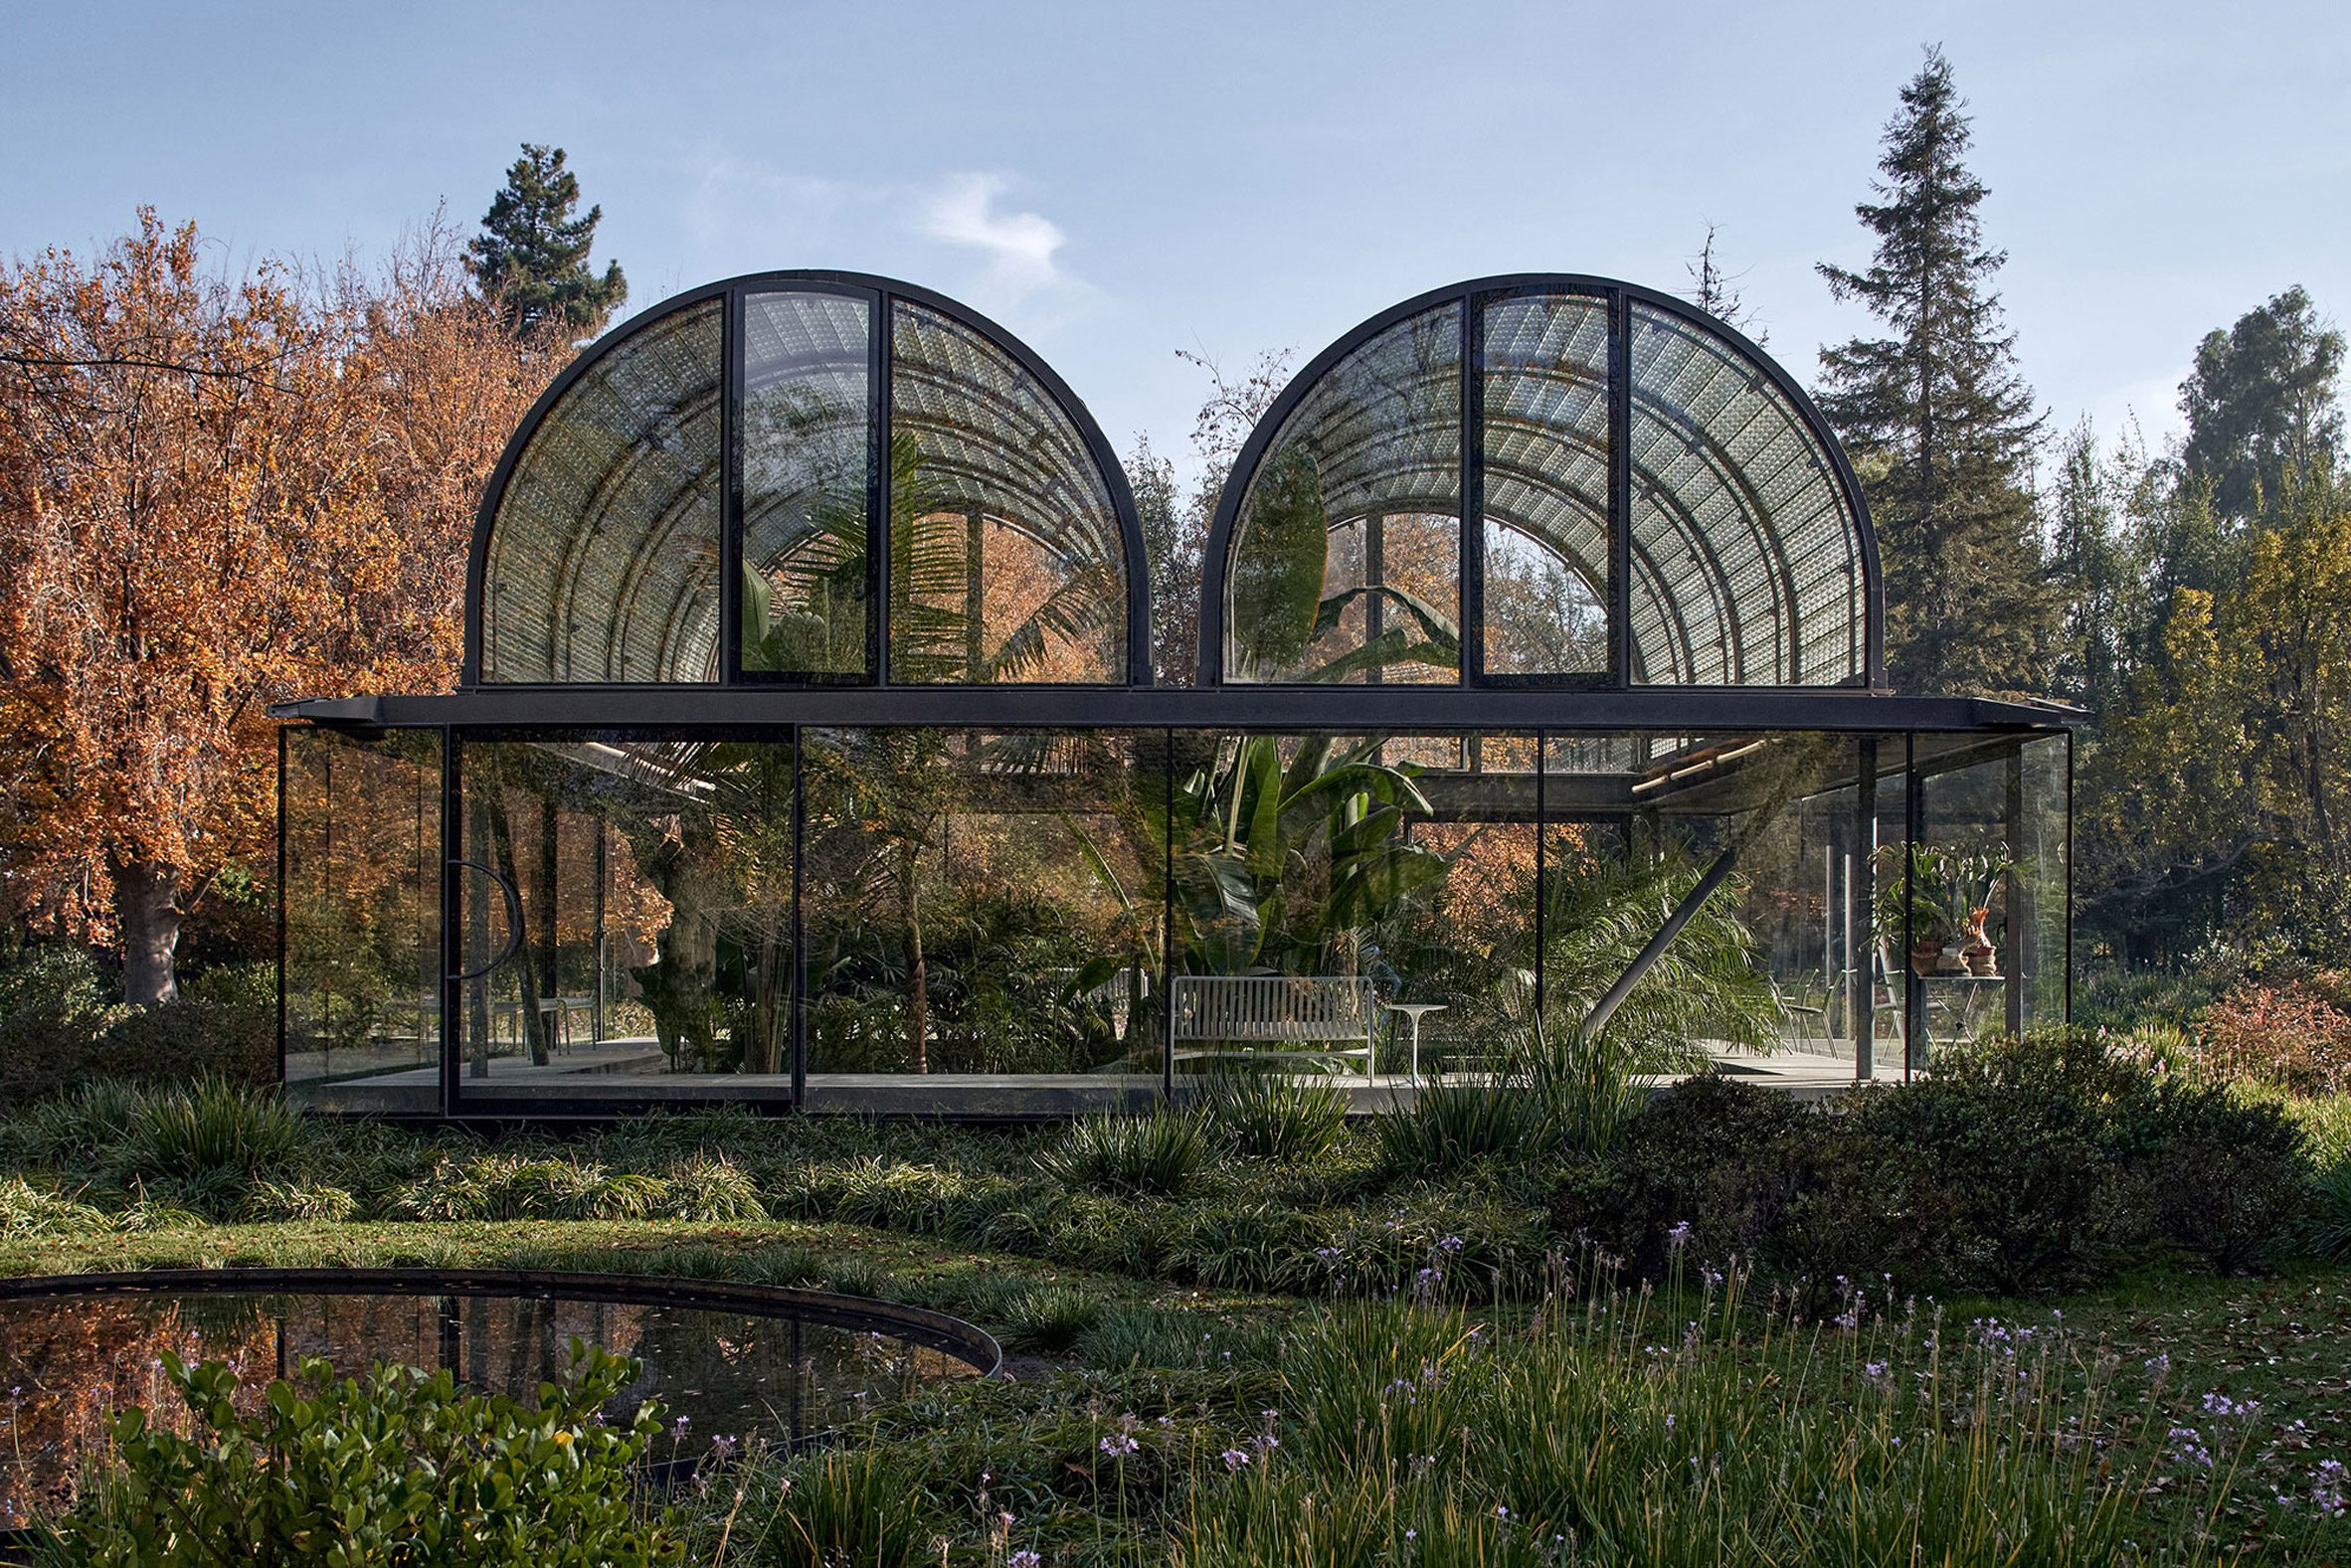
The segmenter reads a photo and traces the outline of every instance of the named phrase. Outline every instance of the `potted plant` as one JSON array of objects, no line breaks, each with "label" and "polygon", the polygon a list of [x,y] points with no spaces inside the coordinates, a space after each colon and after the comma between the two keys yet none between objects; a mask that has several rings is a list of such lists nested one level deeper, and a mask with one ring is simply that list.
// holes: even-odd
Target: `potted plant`
[{"label": "potted plant", "polygon": [[1997,952],[1985,934],[2000,879],[2016,866],[2003,843],[1966,851],[1922,844],[1910,846],[1906,880],[1895,845],[1880,851],[1876,914],[1882,940],[1899,941],[1906,928],[1910,968],[1919,976],[1971,973],[1988,977],[1997,973]]}]

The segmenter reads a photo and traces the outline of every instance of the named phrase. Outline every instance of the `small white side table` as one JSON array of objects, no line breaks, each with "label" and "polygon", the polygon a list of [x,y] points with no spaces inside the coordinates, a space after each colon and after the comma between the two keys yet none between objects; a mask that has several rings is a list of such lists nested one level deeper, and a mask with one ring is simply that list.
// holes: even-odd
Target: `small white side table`
[{"label": "small white side table", "polygon": [[1388,1011],[1405,1015],[1410,1021],[1411,1028],[1410,1035],[1411,1044],[1410,1071],[1412,1082],[1417,1085],[1419,1078],[1418,1060],[1421,1020],[1428,1014],[1446,1010],[1447,1004],[1390,1002],[1383,1005]]}]

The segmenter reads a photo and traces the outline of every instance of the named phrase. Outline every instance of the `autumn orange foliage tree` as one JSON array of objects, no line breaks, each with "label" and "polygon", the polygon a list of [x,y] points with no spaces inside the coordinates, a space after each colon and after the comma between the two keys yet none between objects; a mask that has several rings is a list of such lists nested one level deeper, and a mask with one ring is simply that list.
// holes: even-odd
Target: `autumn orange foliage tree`
[{"label": "autumn orange foliage tree", "polygon": [[274,806],[271,702],[298,695],[445,686],[455,670],[464,552],[475,498],[506,436],[555,368],[548,344],[515,341],[465,288],[453,237],[436,221],[377,276],[348,263],[321,277],[270,262],[237,279],[207,268],[195,225],[170,229],[144,210],[137,229],[89,261],[59,249],[0,267],[0,914],[64,935],[121,948],[127,999],[151,1005],[173,997],[179,925],[227,867],[258,862],[271,836]]}]

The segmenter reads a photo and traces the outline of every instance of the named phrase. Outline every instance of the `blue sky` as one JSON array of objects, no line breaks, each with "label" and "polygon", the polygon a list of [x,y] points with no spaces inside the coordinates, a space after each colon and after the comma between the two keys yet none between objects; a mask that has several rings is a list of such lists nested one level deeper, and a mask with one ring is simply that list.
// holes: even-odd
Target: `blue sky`
[{"label": "blue sky", "polygon": [[1204,386],[1177,347],[1241,370],[1261,348],[1315,349],[1389,301],[1464,276],[1523,269],[1581,270],[1677,288],[1710,221],[1772,349],[1809,383],[1818,346],[1865,328],[1858,309],[1833,304],[1811,265],[1869,256],[1851,207],[1866,196],[1882,129],[1926,41],[1943,44],[1974,111],[1989,242],[2012,253],[2002,285],[2025,371],[2060,427],[2088,412],[2109,432],[2131,411],[2156,438],[2177,428],[2176,388],[2199,336],[2295,281],[2338,315],[2351,301],[2351,7],[2335,4],[1613,5],[1077,5],[138,4],[11,6],[0,81],[0,253],[91,243],[127,228],[138,203],[199,220],[233,265],[259,255],[378,252],[443,201],[469,226],[524,138],[560,143],[606,216],[599,249],[627,266],[635,307],[710,278],[770,266],[839,266],[902,275],[971,301],[1028,339],[1085,398],[1122,451],[1140,431],[1179,454]]}]

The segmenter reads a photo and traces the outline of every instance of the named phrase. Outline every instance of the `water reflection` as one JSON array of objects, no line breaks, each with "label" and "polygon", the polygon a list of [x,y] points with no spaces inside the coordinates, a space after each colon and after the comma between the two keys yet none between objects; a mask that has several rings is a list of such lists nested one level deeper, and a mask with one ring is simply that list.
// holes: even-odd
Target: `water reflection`
[{"label": "water reflection", "polygon": [[268,1381],[294,1373],[303,1357],[323,1357],[342,1373],[358,1375],[379,1359],[450,1371],[476,1389],[532,1399],[540,1382],[565,1379],[575,1336],[642,1361],[640,1376],[605,1407],[608,1420],[627,1420],[649,1397],[686,1424],[663,1441],[657,1460],[695,1461],[718,1440],[797,1443],[928,1381],[977,1375],[974,1367],[950,1354],[891,1335],[796,1316],[575,1298],[456,1295],[205,1293],[182,1296],[90,1296],[0,1301],[0,1527],[21,1527],[33,1513],[66,1507],[84,1465],[103,1455],[111,1413],[134,1403],[176,1426],[188,1417],[160,1369],[167,1348],[187,1360],[222,1359],[241,1377],[240,1406],[256,1411]]}]

